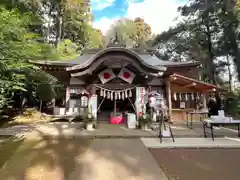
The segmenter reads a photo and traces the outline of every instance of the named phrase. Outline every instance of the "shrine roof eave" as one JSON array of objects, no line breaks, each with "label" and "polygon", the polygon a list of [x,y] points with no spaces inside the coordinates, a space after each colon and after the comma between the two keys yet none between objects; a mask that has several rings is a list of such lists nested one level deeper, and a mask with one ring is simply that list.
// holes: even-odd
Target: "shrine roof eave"
[{"label": "shrine roof eave", "polygon": [[67,72],[68,71],[80,70],[85,68],[89,66],[97,59],[103,55],[109,53],[109,52],[113,52],[126,53],[137,59],[140,64],[150,69],[157,71],[166,71],[166,67],[164,66],[159,66],[153,65],[149,63],[143,58],[140,55],[133,51],[124,47],[109,47],[107,48],[102,50],[93,55],[86,61],[84,63],[69,67],[66,68]]},{"label": "shrine roof eave", "polygon": [[184,76],[175,73],[171,75],[170,74],[169,78],[172,83],[176,82],[182,84],[180,85],[186,87],[190,87],[198,90],[203,92],[218,91],[227,91],[227,90],[223,88],[213,84],[208,83],[198,80]]},{"label": "shrine roof eave", "polygon": [[29,60],[29,63],[36,65],[43,66],[56,66],[64,68],[71,66],[73,66],[75,65],[70,62],[53,61],[40,60],[36,60],[32,61],[34,60]]},{"label": "shrine roof eave", "polygon": [[[73,63],[70,59],[69,62],[65,61],[54,61],[38,60],[29,60],[30,63],[33,64],[40,66],[56,66],[65,68],[75,66],[80,64],[77,63]],[[201,65],[201,63],[197,62],[188,62],[184,63],[176,63],[172,64],[166,63],[160,63],[156,65],[155,66],[155,67],[159,67],[161,68],[163,66],[169,68],[174,68],[191,67],[197,67]]]},{"label": "shrine roof eave", "polygon": [[197,67],[201,66],[201,63],[199,62],[178,62],[180,63],[176,62],[171,63],[173,64],[165,64],[166,67],[171,68],[175,68],[190,67]]}]

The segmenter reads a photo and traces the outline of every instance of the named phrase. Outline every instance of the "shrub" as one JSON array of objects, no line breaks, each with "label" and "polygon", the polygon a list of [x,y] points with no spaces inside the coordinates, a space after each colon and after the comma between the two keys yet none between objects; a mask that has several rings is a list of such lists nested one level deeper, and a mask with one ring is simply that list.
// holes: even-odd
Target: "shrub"
[{"label": "shrub", "polygon": [[239,118],[240,116],[240,91],[237,91],[233,93],[228,93],[226,102],[225,103],[225,110],[226,114],[230,115],[231,116]]}]

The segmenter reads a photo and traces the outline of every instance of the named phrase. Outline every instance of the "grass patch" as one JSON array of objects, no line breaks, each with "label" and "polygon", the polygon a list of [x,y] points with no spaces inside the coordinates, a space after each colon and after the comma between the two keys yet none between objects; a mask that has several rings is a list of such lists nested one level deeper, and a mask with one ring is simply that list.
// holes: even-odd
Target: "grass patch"
[{"label": "grass patch", "polygon": [[8,179],[15,180],[22,179],[26,180],[45,179],[49,178],[54,179],[66,179],[73,173],[76,168],[81,168],[81,158],[83,154],[88,148],[91,142],[91,139],[76,138],[78,139],[68,139],[63,137],[59,138],[41,137],[37,137],[35,138],[18,140],[14,139],[9,140],[2,144],[1,143],[0,150],[1,157],[0,160],[0,179]]}]

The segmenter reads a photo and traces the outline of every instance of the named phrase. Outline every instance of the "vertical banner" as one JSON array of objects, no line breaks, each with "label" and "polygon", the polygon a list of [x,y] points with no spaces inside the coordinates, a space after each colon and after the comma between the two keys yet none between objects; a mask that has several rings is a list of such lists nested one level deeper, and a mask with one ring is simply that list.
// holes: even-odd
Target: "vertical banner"
[{"label": "vertical banner", "polygon": [[96,120],[97,118],[97,96],[98,95],[94,94],[89,98],[88,104],[88,108],[92,110],[91,111],[90,114],[91,112],[93,116]]},{"label": "vertical banner", "polygon": [[137,117],[141,116],[143,112],[142,111],[142,107],[145,103],[144,102],[144,97],[146,93],[145,87],[136,87],[136,96],[135,105],[137,113]]},{"label": "vertical banner", "polygon": [[65,108],[69,108],[70,94],[70,87],[67,86],[66,89],[65,102]]},{"label": "vertical banner", "polygon": [[68,86],[66,89],[66,95],[65,99],[66,105],[70,99],[70,88]]}]

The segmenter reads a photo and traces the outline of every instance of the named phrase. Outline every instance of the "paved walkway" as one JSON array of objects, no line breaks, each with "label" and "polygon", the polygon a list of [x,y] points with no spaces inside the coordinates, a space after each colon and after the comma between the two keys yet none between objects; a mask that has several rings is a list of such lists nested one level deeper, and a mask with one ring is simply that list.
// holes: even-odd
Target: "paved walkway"
[{"label": "paved walkway", "polygon": [[31,132],[31,131],[35,130],[35,129],[37,125],[35,124],[31,124],[33,125],[19,125],[11,127],[4,128],[0,128],[0,135],[6,136],[17,135],[23,134],[27,132]]},{"label": "paved walkway", "polygon": [[[142,137],[147,138],[149,137],[154,138],[158,137],[158,130],[154,131],[142,131],[139,129],[129,129],[123,125],[99,124],[95,131],[89,132],[81,128],[83,126],[79,123],[75,123],[71,124],[67,123],[48,123],[44,124],[21,125],[7,128],[0,128],[0,135],[27,135],[31,134],[32,136],[39,135],[44,135],[57,136],[61,135],[72,136],[80,136],[87,137],[85,136],[94,137],[104,137],[104,138],[108,137],[123,138],[123,137],[130,138],[138,138]],[[203,130],[201,124],[195,124],[193,129],[188,129],[185,125],[179,124],[181,125],[177,124],[172,126],[173,133],[176,138],[197,138],[203,137]],[[222,128],[219,130],[215,130],[214,133],[216,137],[221,138],[225,136],[236,138],[237,136],[237,132],[233,130],[230,131],[226,129]]]},{"label": "paved walkway", "polygon": [[76,167],[76,170],[69,176],[68,180],[78,180],[80,176],[79,174],[81,171],[81,180],[167,180],[167,178],[163,172],[158,166],[155,160],[151,154],[148,150],[142,143],[140,139],[95,139],[84,156],[83,161],[79,164],[84,164],[84,169],[82,166]]},{"label": "paved walkway", "polygon": [[161,144],[160,141],[158,138],[141,138],[142,141],[145,146],[149,148],[240,148],[240,138],[232,138],[227,137],[223,138],[216,138],[214,142],[211,138],[175,138],[175,143],[174,141],[173,143],[171,138],[165,138]]}]

